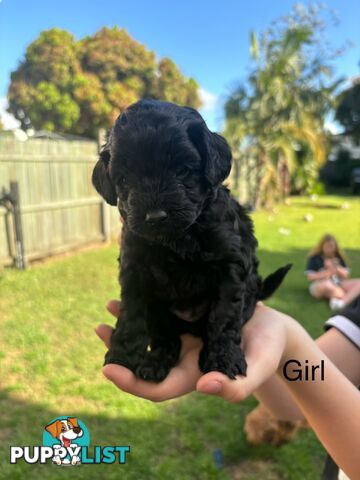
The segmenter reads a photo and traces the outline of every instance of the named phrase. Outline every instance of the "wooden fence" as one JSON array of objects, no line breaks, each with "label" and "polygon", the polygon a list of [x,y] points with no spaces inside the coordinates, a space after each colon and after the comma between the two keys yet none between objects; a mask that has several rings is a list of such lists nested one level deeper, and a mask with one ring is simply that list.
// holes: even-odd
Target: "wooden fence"
[{"label": "wooden fence", "polygon": [[[0,135],[0,198],[9,188],[10,182],[17,182],[19,187],[20,205],[25,257],[28,261],[67,251],[92,242],[105,241],[119,232],[119,216],[116,208],[108,206],[100,197],[91,184],[91,174],[98,155],[98,146],[96,141],[79,141],[40,139],[32,139],[21,141],[9,135]],[[16,248],[13,231],[13,220],[5,208],[0,205],[0,266],[13,264]]]}]

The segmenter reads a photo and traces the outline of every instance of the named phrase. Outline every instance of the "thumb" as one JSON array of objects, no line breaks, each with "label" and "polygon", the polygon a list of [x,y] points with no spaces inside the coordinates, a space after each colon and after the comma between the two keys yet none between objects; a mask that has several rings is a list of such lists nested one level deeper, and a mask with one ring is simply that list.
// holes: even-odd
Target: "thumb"
[{"label": "thumb", "polygon": [[199,393],[214,395],[221,397],[230,402],[235,403],[239,402],[248,396],[248,386],[246,380],[247,377],[243,377],[237,376],[236,379],[230,379],[222,373],[213,371],[202,376],[197,382],[196,389]]},{"label": "thumb", "polygon": [[[238,375],[235,379],[231,379],[223,373],[214,371],[205,374],[197,381],[196,390],[201,393],[211,394],[221,397],[230,402],[240,402],[252,394],[266,381],[275,374],[279,365],[287,340],[287,331],[285,318],[278,318],[278,314],[274,315],[272,311],[263,306],[259,306],[256,311],[251,321],[244,328],[243,337],[244,343],[243,347],[247,364],[247,371],[246,376],[242,376]],[[274,321],[272,323],[268,321],[271,314]]]}]

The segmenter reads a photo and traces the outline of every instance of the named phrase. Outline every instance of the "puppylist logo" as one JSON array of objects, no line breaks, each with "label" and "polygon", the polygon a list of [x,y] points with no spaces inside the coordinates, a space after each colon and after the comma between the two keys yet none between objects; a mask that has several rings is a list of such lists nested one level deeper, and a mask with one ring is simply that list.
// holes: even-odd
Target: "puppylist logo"
[{"label": "puppylist logo", "polygon": [[78,466],[84,464],[111,464],[115,463],[126,464],[126,456],[130,451],[130,446],[94,446],[90,452],[90,437],[88,429],[82,421],[76,417],[60,416],[53,420],[44,427],[42,446],[10,446],[10,464],[16,464],[21,460],[29,464],[45,464],[51,461],[53,464],[61,466]]}]

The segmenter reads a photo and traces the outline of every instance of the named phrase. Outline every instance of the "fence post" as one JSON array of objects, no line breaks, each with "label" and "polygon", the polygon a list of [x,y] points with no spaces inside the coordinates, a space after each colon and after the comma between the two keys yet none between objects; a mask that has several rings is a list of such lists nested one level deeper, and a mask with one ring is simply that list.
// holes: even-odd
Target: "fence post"
[{"label": "fence post", "polygon": [[18,182],[14,181],[10,181],[10,196],[12,200],[13,206],[14,223],[15,233],[15,260],[16,268],[21,269],[25,269],[26,265],[23,234],[19,197],[19,193]]}]

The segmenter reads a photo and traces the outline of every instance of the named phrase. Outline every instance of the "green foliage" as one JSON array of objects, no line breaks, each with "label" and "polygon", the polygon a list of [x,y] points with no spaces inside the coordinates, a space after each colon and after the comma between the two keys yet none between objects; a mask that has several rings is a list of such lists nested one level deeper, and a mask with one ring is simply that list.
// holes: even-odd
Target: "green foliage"
[{"label": "green foliage", "polygon": [[353,137],[357,142],[360,138],[360,77],[359,77],[353,81],[353,85],[339,94],[338,101],[335,118],[345,127],[345,133]]},{"label": "green foliage", "polygon": [[157,61],[155,54],[130,36],[125,29],[103,27],[93,35],[78,41],[67,31],[55,28],[41,33],[37,39],[28,46],[24,60],[11,76],[11,82],[8,93],[9,103],[9,110],[21,123],[23,128],[44,129],[96,137],[99,127],[108,128],[120,113],[130,104],[143,97],[151,97],[175,102],[194,107],[199,107],[198,86],[194,79],[185,77],[171,59],[163,58]]},{"label": "green foliage", "polygon": [[308,192],[311,195],[324,195],[326,194],[326,190],[325,186],[323,182],[317,181]]},{"label": "green foliage", "polygon": [[164,58],[159,61],[158,71],[159,75],[155,79],[153,83],[152,92],[152,97],[159,99],[165,98],[169,101],[175,102],[184,105],[190,105],[195,108],[200,106],[197,91],[198,87],[196,83],[193,79],[184,78],[175,63],[170,58]]},{"label": "green foliage", "polygon": [[336,154],[335,160],[330,161],[326,163],[325,167],[321,171],[321,177],[326,183],[335,187],[349,187],[351,182],[351,175],[353,170],[358,167],[358,159],[352,157],[350,151],[345,148],[339,148]]},{"label": "green foliage", "polygon": [[325,117],[334,104],[334,93],[341,80],[331,81],[331,61],[338,53],[328,48],[324,50],[325,43],[321,37],[326,25],[321,18],[320,9],[313,6],[307,8],[297,5],[289,15],[276,21],[258,37],[253,31],[251,37],[251,51],[254,67],[246,81],[235,89],[228,98],[225,107],[226,126],[225,133],[235,152],[235,159],[238,151],[243,162],[246,157],[254,160],[254,186],[250,194],[250,201],[256,205],[266,204],[269,198],[284,198],[292,191],[304,193],[310,190],[316,181],[319,167],[324,163],[327,153],[327,141],[324,129]]}]

